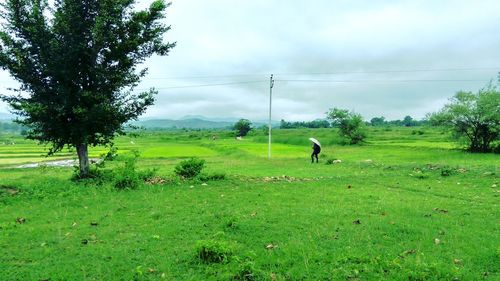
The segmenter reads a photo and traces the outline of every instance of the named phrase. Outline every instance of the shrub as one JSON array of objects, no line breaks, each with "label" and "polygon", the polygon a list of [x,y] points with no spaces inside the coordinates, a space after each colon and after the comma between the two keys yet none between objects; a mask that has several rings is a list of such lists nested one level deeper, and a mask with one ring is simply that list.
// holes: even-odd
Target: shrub
[{"label": "shrub", "polygon": [[225,243],[217,241],[211,240],[202,240],[197,242],[196,250],[198,258],[207,263],[223,263],[227,262],[232,254],[231,248]]},{"label": "shrub", "polygon": [[111,161],[115,160],[115,159],[118,155],[117,153],[118,149],[112,145],[111,145],[109,149],[109,151],[104,154],[101,155],[102,160],[103,158],[103,164],[104,162],[105,161]]},{"label": "shrub", "polygon": [[222,173],[213,173],[209,174],[201,174],[199,177],[200,180],[203,181],[210,181],[225,180],[226,178],[226,174]]},{"label": "shrub", "polygon": [[193,178],[199,175],[204,167],[205,162],[206,161],[202,159],[193,158],[186,160],[180,162],[175,168],[174,172],[179,176],[185,178],[189,178],[187,179]]},{"label": "shrub", "polygon": [[256,273],[255,262],[251,261],[244,261],[238,265],[238,269],[236,274],[231,278],[234,280],[242,280],[249,281],[256,280]]},{"label": "shrub", "polygon": [[418,134],[419,135],[423,135],[425,132],[421,130],[412,130],[412,133],[410,134],[414,135]]},{"label": "shrub", "polygon": [[411,174],[411,176],[416,178],[419,179],[425,179],[429,178],[429,175],[420,170],[415,170],[414,173]]},{"label": "shrub", "polygon": [[139,154],[137,151],[134,151],[134,155],[126,160],[124,166],[117,169],[113,172],[114,187],[118,189],[134,189],[140,186],[142,182],[146,181],[154,177],[157,171],[153,169],[142,171],[136,171],[136,164]]},{"label": "shrub", "polygon": [[136,158],[127,159],[124,166],[116,170],[114,174],[114,187],[118,189],[134,189],[139,186],[141,182],[141,178],[139,173],[135,170]]},{"label": "shrub", "polygon": [[228,218],[225,223],[225,227],[230,229],[234,229],[237,228],[238,222],[238,218],[233,216],[232,216]]},{"label": "shrub", "polygon": [[455,173],[455,170],[450,167],[446,166],[441,168],[441,176],[446,177],[451,175]]},{"label": "shrub", "polygon": [[101,184],[107,180],[108,179],[108,175],[96,165],[97,166],[91,166],[89,169],[89,173],[83,176],[81,175],[79,167],[77,166],[74,167],[73,176],[72,174],[71,180],[77,182],[91,182],[97,184]]}]

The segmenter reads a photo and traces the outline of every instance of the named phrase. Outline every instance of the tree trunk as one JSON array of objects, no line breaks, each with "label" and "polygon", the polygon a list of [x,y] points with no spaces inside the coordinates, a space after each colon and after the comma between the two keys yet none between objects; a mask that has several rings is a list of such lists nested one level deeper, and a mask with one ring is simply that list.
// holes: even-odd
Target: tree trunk
[{"label": "tree trunk", "polygon": [[83,178],[88,176],[89,172],[89,165],[88,152],[88,148],[87,144],[80,144],[76,146],[76,147],[79,160],[80,176],[81,177]]}]

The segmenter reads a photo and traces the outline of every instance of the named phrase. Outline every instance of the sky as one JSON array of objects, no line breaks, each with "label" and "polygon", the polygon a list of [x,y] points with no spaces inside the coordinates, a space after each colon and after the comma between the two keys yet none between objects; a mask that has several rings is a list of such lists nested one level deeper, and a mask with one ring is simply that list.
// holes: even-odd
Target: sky
[{"label": "sky", "polygon": [[[500,66],[500,0],[467,1],[453,0],[433,1],[377,1],[321,0],[301,1],[279,0],[173,0],[164,22],[173,28],[165,34],[165,42],[178,42],[167,57],[151,57],[144,65],[150,70],[136,90],[155,87],[158,91],[157,101],[142,118],[164,118],[177,119],[189,115],[201,115],[212,118],[232,117],[265,120],[269,115],[270,74],[274,74],[275,82],[273,89],[272,120],[306,121],[325,117],[325,112],[334,107],[349,109],[359,113],[367,120],[376,116],[384,116],[388,119],[403,119],[407,114],[417,119],[425,117],[426,113],[438,110],[459,90],[476,91],[484,87],[491,81],[496,85]],[[0,90],[15,85],[7,72],[0,70]],[[139,0],[136,9],[146,8],[153,0]],[[0,113],[9,111],[7,105],[0,103]]]}]

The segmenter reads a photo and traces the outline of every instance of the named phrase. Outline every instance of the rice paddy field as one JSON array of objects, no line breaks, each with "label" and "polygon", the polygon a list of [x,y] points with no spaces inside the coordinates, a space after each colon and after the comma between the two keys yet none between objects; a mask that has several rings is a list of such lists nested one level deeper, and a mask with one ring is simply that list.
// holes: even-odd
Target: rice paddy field
[{"label": "rice paddy field", "polygon": [[[151,176],[134,189],[117,190],[112,179],[73,181],[73,167],[55,167],[40,165],[36,168],[17,168],[26,164],[74,158],[75,152],[67,150],[48,158],[44,156],[46,148],[18,136],[0,135],[0,280],[379,280],[500,280],[500,261],[499,154],[470,154],[457,149],[446,134],[431,128],[370,128],[366,144],[358,146],[342,146],[334,129],[274,130],[272,159],[267,159],[267,136],[258,130],[241,140],[233,139],[231,132],[219,131],[142,132],[133,137],[119,137],[115,144],[118,156],[100,169],[110,171],[122,169],[135,150],[139,153],[135,169],[148,172]],[[205,159],[205,174],[220,176],[184,180],[174,174],[175,165],[191,157]],[[320,163],[311,165],[309,136],[322,141]],[[108,148],[93,148],[90,153],[94,159],[107,152]]]}]

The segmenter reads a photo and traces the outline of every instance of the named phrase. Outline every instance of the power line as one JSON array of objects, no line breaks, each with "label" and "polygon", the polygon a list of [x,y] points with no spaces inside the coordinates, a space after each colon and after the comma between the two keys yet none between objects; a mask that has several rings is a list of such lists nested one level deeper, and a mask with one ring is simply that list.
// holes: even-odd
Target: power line
[{"label": "power line", "polygon": [[292,76],[305,75],[303,76],[312,75],[327,75],[350,74],[366,74],[389,73],[404,73],[427,72],[441,72],[464,71],[468,71],[491,70],[498,70],[500,67],[471,67],[469,68],[439,68],[431,69],[433,68],[425,69],[417,69],[395,70],[372,70],[364,71],[366,70],[354,71],[350,71],[328,72],[304,73],[277,73],[277,75],[288,76]]},{"label": "power line", "polygon": [[[286,76],[303,76],[326,75],[358,74],[367,74],[400,73],[434,72],[442,72],[465,71],[473,71],[494,70],[498,70],[500,67],[470,67],[468,68],[442,68],[416,69],[384,70],[370,70],[348,71],[321,72],[287,73],[275,73],[275,75]],[[228,78],[258,77],[268,77],[269,74],[265,73],[256,73],[252,74],[231,74],[209,75],[176,76],[156,77],[145,77],[142,79],[143,81],[154,80],[168,80],[201,79]],[[16,80],[2,80],[0,83],[14,82]]]},{"label": "power line", "polygon": [[[393,83],[418,83],[422,82],[426,83],[433,82],[485,82],[485,80],[475,79],[417,79],[397,80],[393,79],[389,80],[329,80],[307,79],[274,79],[273,82],[296,82],[301,83],[305,82],[310,83]],[[157,90],[184,89],[185,88],[197,88],[232,85],[251,84],[263,83],[267,81],[262,80],[260,81],[245,81],[235,82],[221,83],[205,84],[189,85],[166,87],[151,87]],[[149,88],[139,88],[138,91],[144,91],[149,90]]]},{"label": "power line", "polygon": [[389,83],[393,82],[400,83],[423,82],[483,82],[486,80],[474,79],[413,79],[397,80],[393,79],[387,80],[328,80],[306,79],[276,79],[276,81],[281,82],[307,82],[330,83],[371,83],[369,82],[378,83]]},{"label": "power line", "polygon": [[[389,73],[404,73],[427,72],[442,72],[465,71],[471,71],[494,70],[498,70],[500,67],[472,67],[468,68],[440,68],[418,69],[396,70],[373,70],[347,71],[325,72],[294,73],[275,73],[275,75],[286,76],[302,76],[325,75],[355,74],[366,74]],[[181,76],[157,77],[145,78],[142,80],[171,80],[180,79],[178,80],[187,79],[200,79],[223,78],[248,77],[266,77],[269,75],[265,73],[256,73],[254,74],[232,74],[210,75]]]},{"label": "power line", "polygon": [[[244,81],[236,82],[218,83],[208,84],[188,85],[179,86],[165,87],[159,87],[161,88],[151,87],[158,90],[176,89],[189,88],[209,87],[218,86],[232,85],[245,84],[250,84],[267,82],[263,80],[261,81]],[[137,89],[140,90],[149,90],[147,89]]]}]

